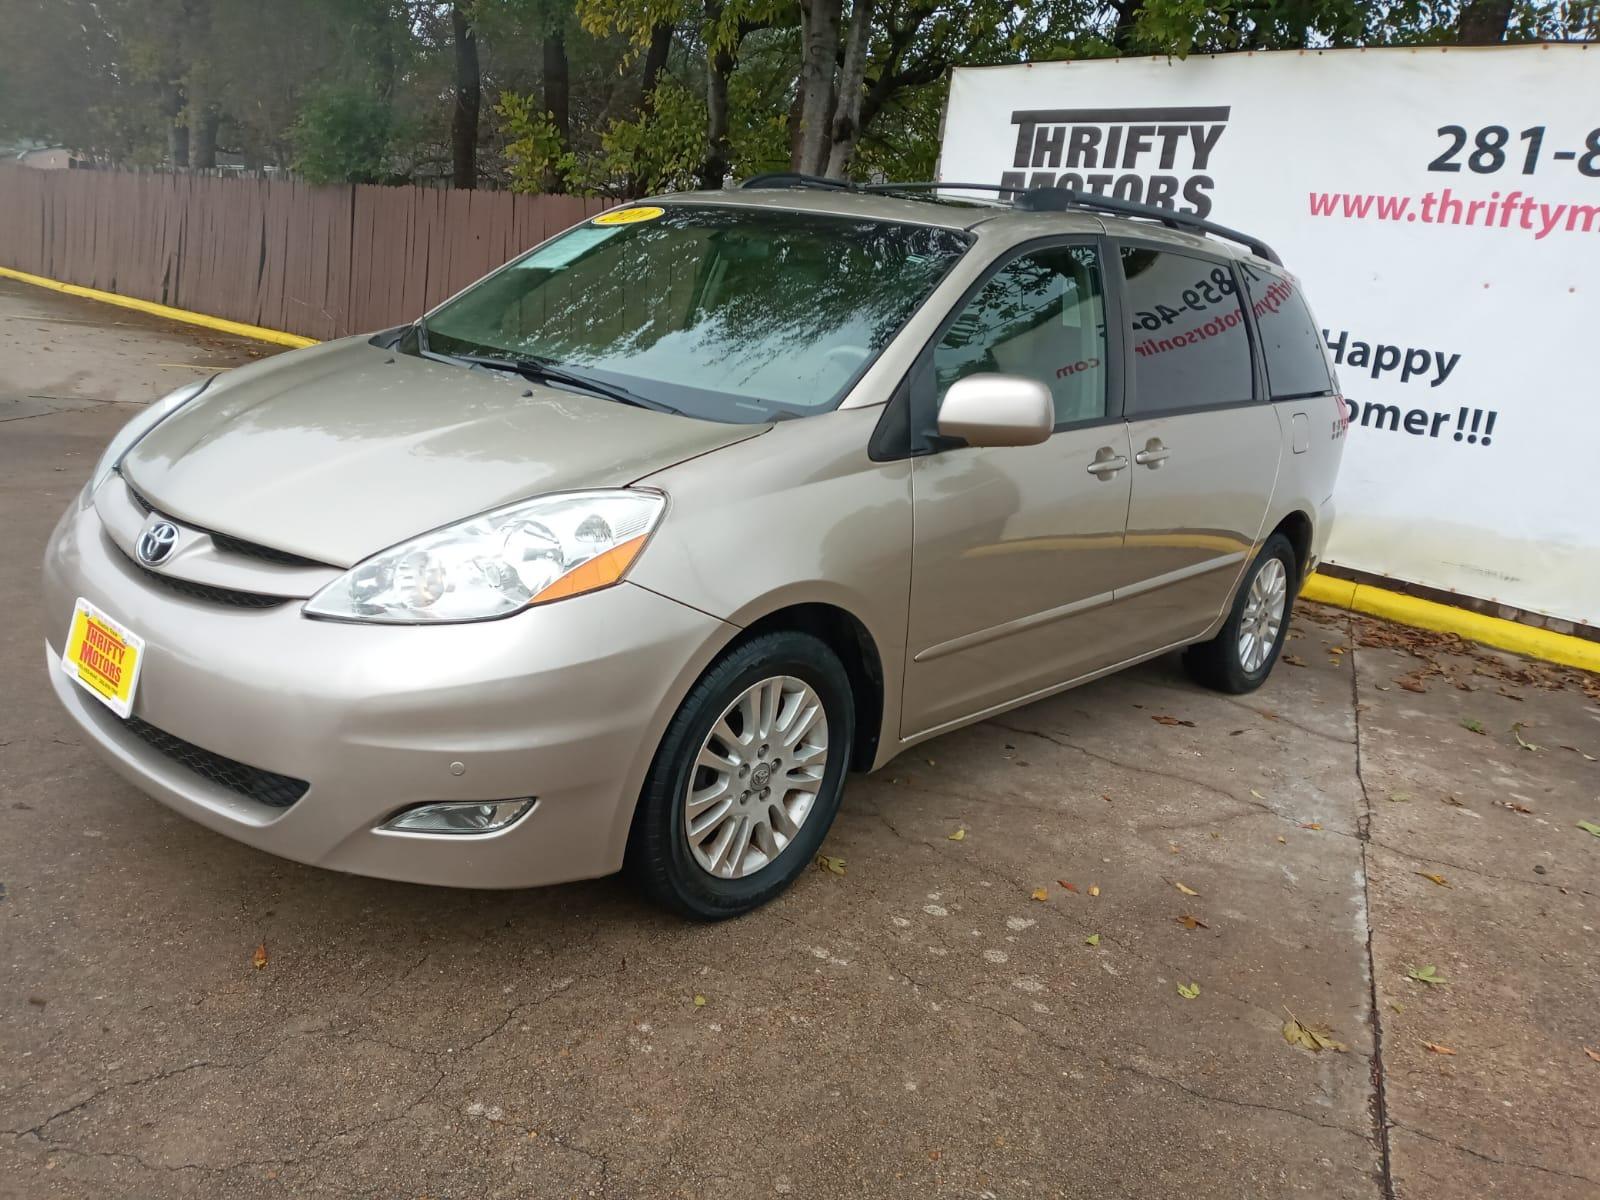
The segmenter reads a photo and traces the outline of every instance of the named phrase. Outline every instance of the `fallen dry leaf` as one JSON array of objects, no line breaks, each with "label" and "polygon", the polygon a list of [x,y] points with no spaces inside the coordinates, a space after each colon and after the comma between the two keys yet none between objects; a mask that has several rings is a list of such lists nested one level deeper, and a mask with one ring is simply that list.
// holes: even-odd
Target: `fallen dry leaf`
[{"label": "fallen dry leaf", "polygon": [[1267,798],[1265,795],[1253,788],[1249,789],[1251,796],[1259,800],[1265,801]]},{"label": "fallen dry leaf", "polygon": [[1326,1028],[1308,1026],[1298,1021],[1292,1013],[1288,1013],[1289,1018],[1282,1027],[1282,1036],[1292,1046],[1299,1046],[1315,1053],[1325,1050],[1343,1053],[1348,1050],[1348,1045],[1333,1038]]},{"label": "fallen dry leaf", "polygon": [[1387,799],[1392,802],[1402,803],[1408,802],[1413,798],[1410,793],[1402,792],[1397,792],[1389,795]]},{"label": "fallen dry leaf", "polygon": [[1067,891],[1077,893],[1078,889],[1075,884],[1068,881],[1057,879],[1058,885]]},{"label": "fallen dry leaf", "polygon": [[1495,800],[1494,803],[1509,810],[1523,814],[1532,814],[1533,810],[1519,803],[1512,801]]},{"label": "fallen dry leaf", "polygon": [[1045,887],[1034,888],[1030,895],[1030,899],[1037,901],[1044,901],[1048,900],[1048,893]]},{"label": "fallen dry leaf", "polygon": [[1190,888],[1181,882],[1172,880],[1172,885],[1184,895],[1192,897],[1198,897],[1201,893]]},{"label": "fallen dry leaf", "polygon": [[1191,720],[1181,719],[1165,714],[1152,715],[1151,719],[1161,724],[1169,726],[1176,726],[1195,727],[1195,723]]},{"label": "fallen dry leaf", "polygon": [[1451,794],[1441,798],[1441,802],[1454,807],[1463,808],[1469,807],[1456,796]]},{"label": "fallen dry leaf", "polygon": [[1415,693],[1425,693],[1427,689],[1419,676],[1413,675],[1408,675],[1396,678],[1393,682],[1396,686]]},{"label": "fallen dry leaf", "polygon": [[267,949],[264,942],[257,946],[252,956],[252,964],[255,969],[259,970],[265,968],[269,962]]},{"label": "fallen dry leaf", "polygon": [[1099,897],[1101,890],[1098,884],[1091,884],[1088,889],[1088,895],[1091,897]]},{"label": "fallen dry leaf", "polygon": [[1437,1054],[1453,1056],[1456,1054],[1456,1050],[1438,1043],[1427,1041],[1421,1043],[1430,1051]]},{"label": "fallen dry leaf", "polygon": [[966,835],[966,830],[963,828],[959,828],[947,837],[947,840],[956,841],[963,841]]},{"label": "fallen dry leaf", "polygon": [[1322,825],[1318,822],[1309,822],[1300,824],[1300,828],[1314,831],[1322,829]]},{"label": "fallen dry leaf", "polygon": [[1306,666],[1304,661],[1293,655],[1287,654],[1283,654],[1280,661],[1293,666],[1302,667]]},{"label": "fallen dry leaf", "polygon": [[1190,914],[1185,913],[1174,918],[1175,922],[1190,930],[1198,928],[1203,929],[1210,928],[1207,924]]},{"label": "fallen dry leaf", "polygon": [[706,1006],[707,1002],[706,997],[701,994],[696,994],[693,998],[693,1002],[696,1008]]},{"label": "fallen dry leaf", "polygon": [[1525,727],[1525,723],[1521,722],[1515,722],[1511,727],[1511,731],[1518,745],[1523,749],[1529,751],[1538,751],[1541,747],[1525,740],[1521,734],[1521,730]]},{"label": "fallen dry leaf", "polygon": [[1592,1048],[1584,1046],[1584,1053],[1592,1060],[1596,1062],[1600,1062],[1600,1052]]},{"label": "fallen dry leaf", "polygon": [[1587,761],[1592,762],[1599,761],[1596,758],[1577,748],[1569,745],[1563,745],[1562,748],[1578,754]]},{"label": "fallen dry leaf", "polygon": [[1451,886],[1445,877],[1439,874],[1417,871],[1416,874],[1430,881],[1439,886],[1449,888]]},{"label": "fallen dry leaf", "polygon": [[818,867],[833,874],[841,876],[846,874],[845,860],[841,857],[832,857],[818,854],[816,861]]},{"label": "fallen dry leaf", "polygon": [[1286,844],[1287,840],[1285,836],[1281,835],[1276,836],[1276,841],[1281,844]]}]

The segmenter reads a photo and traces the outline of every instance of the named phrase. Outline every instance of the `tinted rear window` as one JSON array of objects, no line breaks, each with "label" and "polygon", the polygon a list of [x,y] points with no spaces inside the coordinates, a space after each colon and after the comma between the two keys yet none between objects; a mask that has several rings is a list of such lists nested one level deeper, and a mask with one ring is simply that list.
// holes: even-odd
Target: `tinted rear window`
[{"label": "tinted rear window", "polygon": [[1125,302],[1135,350],[1133,389],[1128,412],[1134,415],[1237,404],[1253,399],[1254,383],[1248,332],[1231,270],[1214,261],[1144,247],[1121,246],[1121,261],[1126,281]]},{"label": "tinted rear window", "polygon": [[1250,265],[1244,268],[1247,288],[1260,336],[1271,393],[1275,400],[1331,392],[1332,386],[1322,340],[1296,280]]}]

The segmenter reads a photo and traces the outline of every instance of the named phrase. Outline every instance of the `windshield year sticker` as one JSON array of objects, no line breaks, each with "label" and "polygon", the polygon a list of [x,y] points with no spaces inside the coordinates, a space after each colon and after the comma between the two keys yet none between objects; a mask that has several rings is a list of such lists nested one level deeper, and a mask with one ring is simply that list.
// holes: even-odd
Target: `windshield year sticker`
[{"label": "windshield year sticker", "polygon": [[615,226],[626,225],[658,219],[664,214],[664,209],[657,206],[636,206],[628,208],[618,209],[603,213],[593,218],[591,224],[597,226]]}]

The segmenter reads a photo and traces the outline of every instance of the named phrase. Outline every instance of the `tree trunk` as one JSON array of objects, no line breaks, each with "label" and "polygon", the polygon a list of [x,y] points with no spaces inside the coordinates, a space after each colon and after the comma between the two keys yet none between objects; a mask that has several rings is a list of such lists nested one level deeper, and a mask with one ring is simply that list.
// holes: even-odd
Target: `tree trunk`
[{"label": "tree trunk", "polygon": [[217,165],[217,137],[221,113],[215,105],[205,105],[193,119],[192,128],[193,143],[191,157],[194,168],[201,169],[215,169]]},{"label": "tree trunk", "polygon": [[169,167],[175,170],[187,169],[189,165],[189,137],[188,118],[185,112],[185,94],[181,83],[171,82],[163,85],[161,99],[161,111],[167,127],[167,159]]},{"label": "tree trunk", "polygon": [[[652,27],[650,41],[644,61],[638,110],[641,124],[647,125],[655,113],[656,91],[667,63],[675,31],[671,23],[659,23]],[[630,172],[625,185],[625,196],[630,199],[642,196],[648,188],[648,181],[637,172]]]},{"label": "tree trunk", "polygon": [[720,189],[725,185],[731,162],[731,146],[729,138],[729,79],[736,63],[731,50],[713,50],[710,55],[707,85],[707,152],[699,173],[701,186],[708,189]]},{"label": "tree trunk", "polygon": [[675,31],[671,23],[658,23],[652,27],[649,44],[644,61],[641,86],[640,113],[647,118],[654,113],[655,94],[661,75],[666,67]]},{"label": "tree trunk", "polygon": [[1458,42],[1464,45],[1488,45],[1503,42],[1508,29],[1512,10],[1512,0],[1472,0],[1462,6],[1458,26]]},{"label": "tree trunk", "polygon": [[841,69],[825,174],[834,178],[845,178],[860,131],[860,115],[863,96],[866,44],[869,37],[873,0],[854,0],[844,58]]},{"label": "tree trunk", "polygon": [[[570,145],[570,70],[563,28],[558,27],[545,37],[543,44],[543,92],[544,106],[558,138],[560,150],[564,152]],[[562,172],[554,167],[545,172],[544,191],[555,193],[565,191],[566,185]]]},{"label": "tree trunk", "polygon": [[477,183],[477,156],[481,102],[481,74],[476,35],[460,3],[454,3],[451,10],[454,43],[455,95],[451,127],[453,186],[471,190]]},{"label": "tree trunk", "polygon": [[182,122],[187,119],[181,116],[174,119],[168,130],[168,154],[171,166],[177,170],[186,170],[190,167],[189,146],[189,127]]},{"label": "tree trunk", "polygon": [[1114,3],[1113,8],[1117,15],[1117,20],[1113,30],[1112,42],[1119,52],[1126,53],[1130,49],[1137,20],[1144,7],[1144,0],[1123,0],[1123,3]]},{"label": "tree trunk", "polygon": [[800,80],[801,94],[801,113],[799,147],[791,165],[796,172],[819,175],[826,169],[832,118],[835,67],[837,61],[842,0],[803,0],[803,56]]}]

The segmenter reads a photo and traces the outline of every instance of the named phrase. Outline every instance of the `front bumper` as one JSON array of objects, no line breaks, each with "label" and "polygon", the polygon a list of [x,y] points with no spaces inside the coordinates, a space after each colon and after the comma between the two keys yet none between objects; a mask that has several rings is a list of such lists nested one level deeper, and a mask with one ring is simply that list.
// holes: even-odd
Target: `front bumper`
[{"label": "front bumper", "polygon": [[[60,522],[46,552],[43,574],[47,621],[47,668],[57,697],[113,768],[144,792],[203,825],[273,854],[345,872],[447,886],[522,887],[604,875],[620,867],[635,800],[666,723],[695,678],[735,630],[712,617],[627,583],[495,621],[430,627],[345,624],[304,618],[298,602],[250,611],[178,594],[150,582],[108,538],[94,509],[74,506]],[[288,808],[272,808],[202,776],[139,737],[61,670],[62,644],[76,597],[88,599],[147,640],[132,715],[211,754],[309,782],[309,790]],[[429,801],[498,800],[537,796],[533,812],[496,834],[454,835],[378,832],[376,826],[402,808]]]}]

